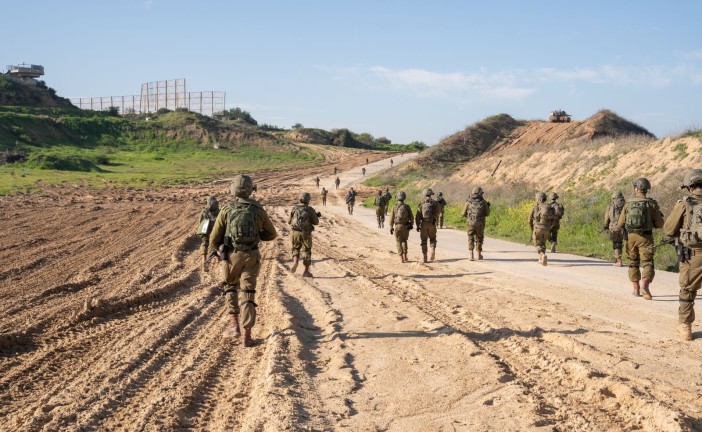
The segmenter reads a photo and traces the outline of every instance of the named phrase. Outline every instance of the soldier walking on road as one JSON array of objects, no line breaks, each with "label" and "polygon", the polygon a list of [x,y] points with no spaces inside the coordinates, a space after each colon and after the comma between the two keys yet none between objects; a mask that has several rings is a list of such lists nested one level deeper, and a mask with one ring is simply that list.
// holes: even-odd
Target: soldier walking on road
[{"label": "soldier walking on road", "polygon": [[392,169],[394,163],[392,157],[390,160],[390,165]]},{"label": "soldier walking on road", "polygon": [[347,193],[345,198],[345,202],[346,202],[349,215],[352,215],[355,203],[355,198],[357,194],[357,192],[351,187],[349,191]]},{"label": "soldier walking on road", "polygon": [[[633,286],[633,295],[639,296],[642,289],[644,299],[652,300],[649,286],[655,275],[653,259],[654,255],[653,229],[663,227],[663,218],[657,202],[650,198],[646,197],[651,188],[649,180],[645,178],[637,178],[634,183],[635,197],[624,204],[617,224],[620,229],[626,229],[628,238],[626,252],[629,259],[629,278]],[[639,267],[643,267],[643,272]]]},{"label": "soldier walking on road", "polygon": [[333,174],[336,175],[338,171],[337,167],[334,167]]},{"label": "soldier walking on road", "polygon": [[390,202],[392,198],[392,195],[389,190],[389,187],[386,187],[386,189],[384,193],[383,194],[384,199],[385,197],[386,207],[386,211],[385,215],[387,216],[388,215]]},{"label": "soldier walking on road", "polygon": [[390,234],[394,234],[397,244],[398,253],[401,258],[401,262],[404,263],[408,261],[407,252],[408,254],[408,247],[407,242],[410,230],[413,228],[412,217],[412,211],[409,205],[404,203],[406,196],[405,192],[399,191],[397,198],[398,202],[393,208],[391,216],[391,221],[392,225],[390,230]]},{"label": "soldier walking on road", "polygon": [[364,177],[366,173],[366,169],[364,166],[362,169],[362,174]]},{"label": "soldier walking on road", "polygon": [[207,262],[209,244],[210,242],[210,236],[216,219],[220,211],[218,202],[215,196],[210,196],[207,201],[207,205],[201,212],[198,224],[198,230],[197,234],[200,236],[202,241],[201,248],[203,256],[203,270]]},{"label": "soldier walking on road", "polygon": [[366,159],[366,165],[370,164],[369,163],[369,159],[367,157]]},{"label": "soldier walking on road", "polygon": [[553,192],[548,196],[551,201],[550,206],[554,209],[555,217],[554,223],[551,229],[549,236],[549,240],[551,243],[551,252],[556,254],[556,249],[558,234],[560,227],[560,222],[564,214],[564,206],[556,201],[559,197],[557,193]]},{"label": "soldier walking on road", "polygon": [[376,208],[376,213],[378,225],[378,228],[384,228],[384,223],[386,212],[387,203],[383,194],[382,190],[378,190],[378,194],[374,201],[374,205]]},{"label": "soldier walking on road", "polygon": [[317,176],[315,179],[315,183],[317,188],[319,188],[320,184],[320,178]]},{"label": "soldier walking on road", "polygon": [[335,182],[335,186],[338,191],[340,183],[341,182],[339,178],[340,177],[336,177]]},{"label": "soldier walking on road", "polygon": [[438,197],[436,201],[438,205],[438,209],[439,213],[438,216],[439,228],[441,229],[443,228],[444,214],[444,210],[447,203],[443,196],[443,192],[439,192]]},{"label": "soldier walking on road", "polygon": [[292,229],[292,248],[293,264],[290,270],[293,274],[297,270],[301,253],[304,267],[303,277],[314,277],[309,270],[311,263],[312,237],[312,232],[315,226],[319,224],[319,217],[321,214],[316,212],[309,204],[311,200],[311,195],[305,191],[299,198],[300,204],[295,205],[291,211],[288,222]]},{"label": "soldier walking on road", "polygon": [[323,187],[321,192],[322,202],[323,206],[326,206],[328,191]]},{"label": "soldier walking on road", "polygon": [[425,201],[418,207],[415,217],[415,222],[417,230],[420,234],[421,245],[423,256],[423,262],[427,264],[427,240],[429,240],[431,250],[430,259],[432,262],[435,258],[436,241],[436,216],[438,212],[438,205],[431,197],[435,193],[429,188],[424,191]]},{"label": "soldier walking on road", "polygon": [[490,203],[483,198],[483,191],[481,187],[475,187],[472,191],[469,199],[466,203],[462,212],[462,216],[467,219],[467,230],[470,255],[470,260],[475,261],[474,250],[477,247],[478,256],[478,260],[483,260],[482,247],[484,240],[484,233],[486,218],[490,213]]},{"label": "soldier walking on road", "polygon": [[[219,252],[224,279],[224,290],[229,308],[230,320],[230,328],[225,334],[232,336],[240,336],[239,318],[240,310],[242,315],[242,325],[244,329],[243,344],[246,348],[254,345],[251,336],[251,328],[255,325],[256,315],[255,291],[261,260],[259,249],[259,241],[270,241],[276,238],[277,232],[262,204],[250,198],[255,186],[249,175],[239,175],[234,178],[230,190],[236,198],[220,211],[210,237],[210,247],[213,253]],[[241,303],[239,301],[239,290],[242,294]]]},{"label": "soldier walking on road", "polygon": [[532,232],[532,239],[539,255],[538,261],[542,266],[547,266],[546,244],[552,227],[555,220],[555,212],[552,206],[546,202],[546,193],[540,192],[535,196],[537,204],[533,207],[529,216],[529,225]]},{"label": "soldier walking on road", "polygon": [[682,253],[679,253],[679,287],[679,303],[677,333],[681,341],[689,341],[693,340],[691,326],[695,319],[694,302],[698,291],[702,283],[702,169],[693,169],[685,173],[682,188],[687,189],[689,196],[677,202],[670,215],[665,221],[663,232],[667,239],[677,239],[678,243],[677,247],[682,249]]},{"label": "soldier walking on road", "polygon": [[611,240],[614,253],[614,266],[622,267],[622,253],[624,237],[624,232],[617,224],[624,205],[626,202],[621,191],[617,192],[613,193],[611,201],[605,212],[603,231],[609,231],[609,236]]}]

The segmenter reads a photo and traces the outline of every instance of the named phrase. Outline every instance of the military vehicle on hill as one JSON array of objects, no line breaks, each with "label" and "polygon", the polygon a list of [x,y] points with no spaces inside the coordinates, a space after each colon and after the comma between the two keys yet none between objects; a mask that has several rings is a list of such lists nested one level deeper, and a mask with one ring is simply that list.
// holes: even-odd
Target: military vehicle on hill
[{"label": "military vehicle on hill", "polygon": [[549,120],[551,122],[557,123],[561,123],[565,122],[566,123],[571,121],[571,115],[567,114],[564,110],[555,110],[550,113]]}]

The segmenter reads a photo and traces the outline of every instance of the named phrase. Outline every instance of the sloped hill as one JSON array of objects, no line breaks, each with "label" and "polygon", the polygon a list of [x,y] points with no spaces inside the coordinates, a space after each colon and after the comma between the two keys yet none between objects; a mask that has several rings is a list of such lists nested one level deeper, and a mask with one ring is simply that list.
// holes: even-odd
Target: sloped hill
[{"label": "sloped hill", "polygon": [[57,96],[55,90],[46,86],[43,81],[38,81],[37,86],[24,85],[11,79],[10,77],[4,74],[0,74],[0,105],[11,106],[25,106],[51,108],[76,109],[68,99]]}]

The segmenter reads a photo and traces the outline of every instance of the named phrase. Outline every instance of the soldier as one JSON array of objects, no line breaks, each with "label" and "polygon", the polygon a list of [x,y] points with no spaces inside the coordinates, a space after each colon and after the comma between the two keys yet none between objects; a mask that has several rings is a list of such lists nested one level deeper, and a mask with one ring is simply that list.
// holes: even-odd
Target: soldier
[{"label": "soldier", "polygon": [[328,192],[323,186],[321,193],[322,200],[323,206],[326,206]]},{"label": "soldier", "polygon": [[366,159],[366,165],[370,164],[369,163],[369,159],[367,157]]},{"label": "soldier", "polygon": [[663,231],[667,239],[678,238],[677,248],[684,248],[679,256],[681,260],[679,267],[679,303],[677,332],[681,341],[689,341],[693,340],[691,326],[695,319],[694,302],[697,292],[702,284],[702,220],[700,216],[702,211],[702,169],[692,169],[685,173],[682,188],[686,189],[690,195],[683,200],[677,202],[670,215],[665,221]]},{"label": "soldier", "polygon": [[392,169],[394,163],[392,157],[390,160],[390,165]]},{"label": "soldier", "polygon": [[319,188],[320,184],[320,178],[317,176],[315,179],[316,187]]},{"label": "soldier", "polygon": [[438,197],[436,201],[438,205],[439,212],[438,217],[439,224],[439,228],[443,229],[444,214],[444,210],[447,203],[443,196],[443,192],[439,192]]},{"label": "soldier", "polygon": [[[649,286],[655,275],[653,260],[654,253],[653,228],[660,228],[664,225],[663,218],[657,202],[650,198],[646,197],[651,188],[649,180],[645,178],[637,178],[634,183],[635,197],[624,204],[617,224],[620,229],[626,229],[628,238],[626,252],[630,262],[628,274],[633,286],[633,295],[639,296],[642,289],[644,299],[652,300]],[[643,273],[640,268],[640,264],[643,268]]]},{"label": "soldier", "polygon": [[483,260],[482,247],[484,240],[484,233],[486,218],[490,213],[490,203],[483,198],[483,191],[481,187],[475,187],[472,191],[469,199],[466,203],[462,212],[462,216],[467,219],[467,230],[470,255],[470,260],[474,261],[474,250],[477,246],[478,256],[478,260]]},{"label": "soldier", "polygon": [[604,222],[603,231],[609,231],[609,235],[611,240],[615,259],[613,265],[621,267],[622,265],[622,252],[624,237],[624,233],[617,224],[623,207],[626,201],[621,191],[613,193],[611,201],[604,215]]},{"label": "soldier", "polygon": [[394,234],[396,239],[398,252],[401,258],[401,262],[404,263],[408,261],[407,255],[408,251],[407,243],[409,232],[413,227],[412,218],[412,211],[409,205],[404,203],[406,196],[405,192],[399,191],[397,198],[398,202],[393,208],[391,216],[392,225],[389,233]]},{"label": "soldier", "polygon": [[389,187],[386,187],[386,189],[384,193],[383,194],[384,199],[385,197],[386,207],[386,211],[385,215],[387,216],[387,215],[389,211],[389,205],[392,198],[392,195],[389,190]]},{"label": "soldier", "polygon": [[337,167],[334,167],[333,174],[336,175],[338,171]]},{"label": "soldier", "polygon": [[438,206],[435,200],[430,197],[435,193],[429,188],[424,191],[425,201],[418,207],[415,217],[416,228],[420,235],[421,245],[423,256],[423,262],[427,264],[427,239],[429,240],[431,249],[430,259],[432,262],[435,258],[436,238],[436,216],[438,213]]},{"label": "soldier", "polygon": [[529,225],[532,232],[532,239],[539,255],[538,261],[542,266],[547,266],[546,243],[555,219],[555,213],[553,207],[546,203],[547,194],[540,192],[535,195],[537,203],[532,209],[529,218]]},{"label": "soldier", "polygon": [[337,190],[339,189],[340,182],[341,182],[339,178],[340,177],[336,177],[335,181],[335,185]]},{"label": "soldier", "polygon": [[220,211],[218,202],[215,196],[210,196],[207,201],[207,205],[201,212],[198,224],[198,230],[197,234],[201,237],[202,242],[201,247],[203,254],[203,270],[207,262],[208,250],[210,239],[210,235],[216,219]]},{"label": "soldier", "polygon": [[347,202],[347,207],[349,215],[353,215],[353,210],[355,203],[355,198],[357,194],[355,190],[354,190],[352,186],[349,191],[347,193],[345,199],[346,204]]},{"label": "soldier", "polygon": [[378,228],[384,228],[384,223],[386,212],[387,203],[383,194],[382,190],[378,190],[378,194],[374,201],[374,206],[376,206],[376,213],[378,225]]},{"label": "soldier", "polygon": [[312,233],[314,226],[318,225],[321,214],[316,212],[309,204],[312,196],[306,192],[299,197],[300,204],[295,205],[290,213],[288,224],[292,226],[292,248],[293,264],[290,270],[294,274],[298,266],[301,250],[304,268],[303,277],[314,277],[309,270],[311,263]]},{"label": "soldier", "polygon": [[[224,292],[226,296],[230,315],[230,327],[225,335],[240,336],[239,318],[240,310],[242,314],[242,324],[244,328],[243,345],[248,348],[254,344],[250,333],[256,319],[256,305],[254,299],[257,277],[260,269],[261,257],[258,249],[260,241],[270,241],[276,238],[277,233],[267,213],[260,203],[250,198],[255,187],[249,175],[237,175],[231,184],[231,192],[236,198],[221,210],[215,222],[210,238],[210,247],[213,253],[220,251],[219,258],[222,263]],[[240,304],[238,293],[241,289],[242,297]]]},{"label": "soldier", "polygon": [[362,169],[362,174],[364,177],[366,173],[366,169],[364,166]]},{"label": "soldier", "polygon": [[564,206],[556,201],[559,197],[557,193],[553,192],[548,196],[552,203],[548,204],[554,209],[555,219],[549,235],[549,240],[551,243],[551,252],[556,254],[556,248],[557,242],[558,232],[560,228],[560,221],[564,214]]}]

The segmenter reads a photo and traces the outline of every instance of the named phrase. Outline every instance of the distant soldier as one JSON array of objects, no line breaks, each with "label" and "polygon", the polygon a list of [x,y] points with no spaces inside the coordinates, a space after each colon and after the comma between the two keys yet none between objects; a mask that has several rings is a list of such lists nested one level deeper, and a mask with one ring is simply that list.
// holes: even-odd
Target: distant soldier
[{"label": "distant soldier", "polygon": [[366,165],[370,164],[369,163],[369,159],[367,157],[366,159]]},{"label": "distant soldier", "polygon": [[326,206],[328,191],[323,187],[321,192],[322,202],[323,206]]},{"label": "distant soldier", "polygon": [[478,260],[483,260],[482,247],[484,240],[484,231],[486,222],[486,218],[490,213],[490,203],[483,198],[483,191],[481,187],[475,187],[470,196],[463,209],[462,216],[467,219],[467,230],[470,255],[470,260],[475,261],[474,250],[477,247],[478,255]]},{"label": "distant soldier", "polygon": [[364,177],[366,173],[366,169],[364,166],[362,169],[362,174]]},{"label": "distant soldier", "polygon": [[309,270],[311,263],[312,237],[312,232],[315,226],[319,224],[319,217],[321,214],[316,212],[309,204],[312,196],[306,192],[299,197],[300,204],[295,205],[291,211],[288,222],[292,229],[292,248],[293,264],[290,271],[295,274],[301,253],[304,267],[303,277],[314,277]]},{"label": "distant soldier", "polygon": [[552,206],[546,202],[547,197],[545,193],[539,192],[535,196],[537,204],[533,207],[529,216],[529,225],[532,232],[532,239],[539,255],[538,261],[542,266],[547,266],[546,244],[552,227],[555,221],[555,212]]},{"label": "distant soldier", "polygon": [[[655,275],[653,260],[654,254],[653,229],[663,227],[664,222],[657,201],[646,197],[651,188],[649,180],[645,178],[637,178],[634,183],[635,197],[624,204],[617,224],[620,229],[626,229],[628,239],[626,251],[630,262],[628,274],[633,286],[632,294],[636,296],[640,295],[642,289],[644,299],[652,300],[649,286]],[[643,272],[639,267],[643,267]]]},{"label": "distant soldier", "polygon": [[339,177],[336,177],[335,181],[335,185],[337,190],[339,189],[340,182],[341,182]]},{"label": "distant soldier", "polygon": [[387,202],[382,192],[382,190],[378,190],[378,193],[374,201],[374,205],[376,208],[376,213],[378,225],[378,228],[384,228],[384,223],[386,212]]},{"label": "distant soldier", "polygon": [[444,210],[447,203],[443,196],[443,192],[439,192],[438,197],[436,201],[438,205],[438,209],[439,213],[438,216],[439,228],[443,229],[444,214]]},{"label": "distant soldier", "polygon": [[549,235],[549,240],[551,243],[551,252],[556,254],[556,248],[557,242],[558,232],[560,228],[560,221],[564,214],[564,206],[560,203],[556,202],[559,197],[557,193],[553,192],[548,196],[551,201],[550,206],[554,209],[555,219]]},{"label": "distant soldier", "polygon": [[604,217],[604,222],[603,231],[609,231],[609,236],[611,240],[614,253],[614,266],[622,267],[622,253],[624,237],[624,231],[618,227],[618,223],[619,217],[626,202],[621,191],[613,193],[611,201],[606,210]]},{"label": "distant soldier", "polygon": [[334,167],[333,174],[336,175],[338,171],[337,167]]},{"label": "distant soldier", "polygon": [[415,217],[415,222],[417,230],[420,234],[421,245],[423,256],[423,262],[427,264],[427,240],[429,240],[431,250],[430,259],[432,262],[435,258],[436,238],[436,216],[438,213],[438,205],[431,197],[435,193],[429,188],[424,191],[425,201],[418,207]]},{"label": "distant soldier", "polygon": [[319,188],[320,184],[320,178],[317,176],[315,179],[315,183],[317,188]]},{"label": "distant soldier", "polygon": [[392,169],[394,163],[392,157],[390,160],[390,165]]},{"label": "distant soldier", "polygon": [[[221,261],[224,279],[224,290],[229,308],[230,320],[230,329],[224,334],[232,336],[240,336],[239,317],[240,309],[242,313],[242,326],[244,327],[243,344],[246,348],[252,346],[251,329],[255,325],[256,316],[255,289],[261,261],[259,250],[259,241],[270,241],[276,238],[277,233],[267,213],[260,203],[250,198],[255,186],[249,175],[239,175],[234,178],[230,190],[236,198],[220,211],[210,236],[210,247],[213,253],[219,252],[218,256]],[[242,294],[241,303],[239,301],[239,290]]]},{"label": "distant soldier", "polygon": [[398,202],[393,208],[391,216],[392,225],[390,231],[395,236],[397,244],[398,254],[400,254],[401,262],[404,263],[408,261],[407,255],[408,251],[408,247],[407,242],[410,230],[413,228],[412,217],[412,211],[409,205],[404,203],[406,196],[405,192],[399,191],[397,198]]},{"label": "distant soldier", "polygon": [[384,193],[383,194],[384,199],[385,197],[386,207],[386,211],[385,215],[387,216],[387,215],[389,211],[389,205],[392,198],[392,195],[389,190],[389,187],[386,187],[386,189]]},{"label": "distant soldier", "polygon": [[679,303],[677,332],[681,341],[689,341],[693,339],[691,326],[695,319],[694,302],[698,291],[702,283],[702,169],[692,169],[685,173],[682,186],[690,195],[683,200],[677,202],[670,215],[665,221],[663,232],[667,239],[677,238],[678,243],[677,248],[683,248],[679,257],[681,261],[679,265]]},{"label": "distant soldier", "polygon": [[353,215],[353,210],[355,203],[355,198],[357,194],[357,192],[351,187],[349,191],[347,193],[345,198],[345,202],[346,202],[349,215]]},{"label": "distant soldier", "polygon": [[199,218],[197,234],[200,236],[202,241],[201,248],[203,255],[203,269],[207,262],[209,242],[210,242],[210,235],[214,225],[214,223],[220,211],[218,202],[215,196],[210,196],[207,201],[207,206],[202,211]]}]

